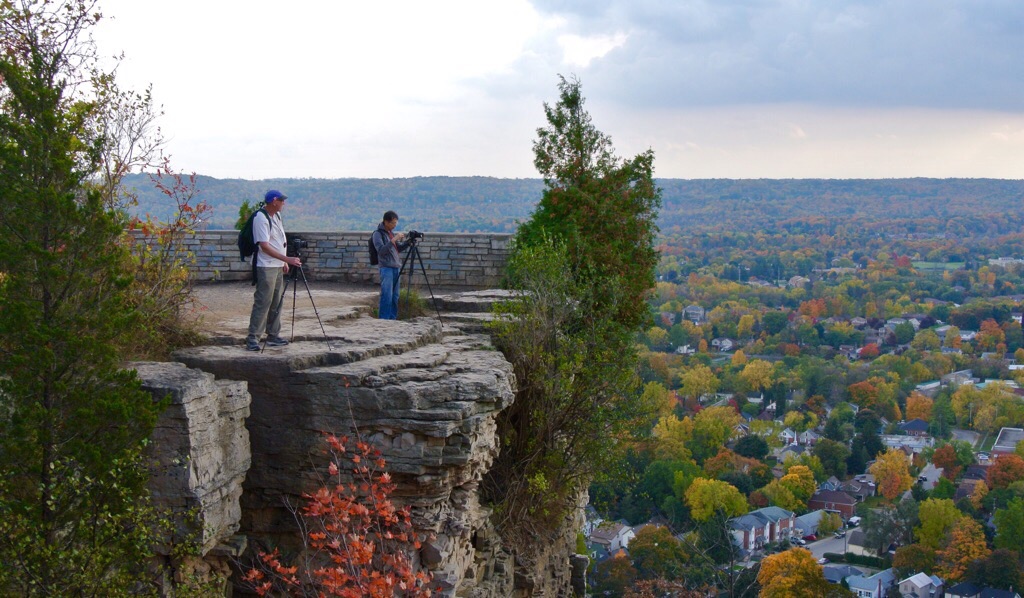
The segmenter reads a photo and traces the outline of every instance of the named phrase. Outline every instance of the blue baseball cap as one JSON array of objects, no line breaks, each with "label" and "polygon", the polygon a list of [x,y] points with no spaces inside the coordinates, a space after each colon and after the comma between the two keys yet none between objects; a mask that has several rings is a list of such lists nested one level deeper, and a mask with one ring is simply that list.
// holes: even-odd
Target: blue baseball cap
[{"label": "blue baseball cap", "polygon": [[279,191],[275,190],[268,190],[265,195],[265,203],[269,204],[270,203],[278,199],[282,200],[286,200],[288,198],[284,194]]}]

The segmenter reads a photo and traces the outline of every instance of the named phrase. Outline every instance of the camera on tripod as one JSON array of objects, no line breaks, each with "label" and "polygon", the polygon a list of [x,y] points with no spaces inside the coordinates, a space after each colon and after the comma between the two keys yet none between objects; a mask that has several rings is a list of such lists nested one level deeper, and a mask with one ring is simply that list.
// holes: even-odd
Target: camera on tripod
[{"label": "camera on tripod", "polygon": [[308,242],[300,237],[294,236],[288,239],[286,247],[286,255],[289,257],[300,257],[299,251],[308,248]]},{"label": "camera on tripod", "polygon": [[415,230],[411,230],[407,232],[407,239],[412,242],[424,237],[424,234]]}]

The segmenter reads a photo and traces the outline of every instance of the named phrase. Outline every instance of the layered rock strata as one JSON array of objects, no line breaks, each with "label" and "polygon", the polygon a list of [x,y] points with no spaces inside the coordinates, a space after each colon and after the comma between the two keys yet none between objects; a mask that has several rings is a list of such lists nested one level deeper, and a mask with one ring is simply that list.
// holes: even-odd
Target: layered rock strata
[{"label": "layered rock strata", "polygon": [[[176,575],[188,575],[193,583],[223,584],[230,573],[229,559],[239,554],[244,541],[235,535],[240,525],[242,484],[251,463],[249,437],[245,424],[251,399],[244,382],[216,380],[212,374],[189,368],[180,363],[144,363],[132,364],[147,391],[158,401],[167,401],[168,406],[158,419],[153,433],[149,461],[150,477],[149,486],[154,506],[161,510],[174,513],[177,536],[158,549],[166,562],[158,569],[164,572],[174,571]],[[173,552],[172,545],[187,544],[199,547],[198,556],[186,556]],[[184,579],[164,580],[164,587],[180,586]]]},{"label": "layered rock strata", "polygon": [[178,352],[174,358],[223,379],[246,380],[253,401],[247,424],[252,447],[252,464],[241,500],[241,530],[257,547],[299,548],[299,536],[293,511],[303,503],[302,494],[314,490],[325,471],[321,433],[358,434],[379,448],[398,487],[394,499],[413,508],[414,524],[421,535],[429,538],[418,556],[447,596],[504,597],[535,592],[514,589],[514,564],[491,528],[488,510],[480,505],[477,485],[499,451],[495,416],[513,401],[514,382],[511,367],[485,336],[459,333],[431,318],[399,322],[362,318],[326,323],[330,347],[323,337],[308,335],[283,348],[267,348],[264,353],[247,353],[239,346],[200,347]]}]

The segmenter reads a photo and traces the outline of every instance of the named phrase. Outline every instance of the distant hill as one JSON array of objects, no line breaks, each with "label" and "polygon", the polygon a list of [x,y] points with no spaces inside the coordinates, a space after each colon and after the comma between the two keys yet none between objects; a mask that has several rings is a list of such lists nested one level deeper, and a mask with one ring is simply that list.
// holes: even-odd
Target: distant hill
[{"label": "distant hill", "polygon": [[[393,209],[400,215],[402,228],[438,232],[513,232],[517,221],[528,217],[543,191],[541,179],[501,179],[485,177],[427,177],[388,179],[272,179],[255,181],[198,176],[196,182],[201,198],[214,208],[208,227],[215,229],[231,229],[238,216],[238,209],[244,200],[260,201],[267,189],[279,189],[289,197],[285,215],[288,229],[296,231],[369,230],[375,227],[386,210]],[[167,200],[152,184],[147,175],[130,175],[127,184],[136,188],[141,196],[137,213],[149,213],[156,217],[167,218],[171,215]]]},{"label": "distant hill", "polygon": [[[1024,226],[1024,181],[989,179],[913,179],[870,180],[788,179],[735,180],[731,179],[661,179],[657,182],[663,190],[663,207],[658,221],[662,231],[670,235],[727,230],[774,230],[793,227],[826,233],[838,227],[867,226],[884,235],[888,232],[932,234],[936,232],[955,233],[960,230],[998,235],[1020,232]],[[544,189],[541,179],[502,179],[486,177],[426,177],[387,179],[274,179],[254,181],[199,176],[196,183],[202,198],[214,207],[209,228],[232,228],[243,199],[259,200],[268,188],[278,188],[290,197],[286,217],[289,229],[308,231],[372,229],[387,209],[395,209],[402,217],[402,227],[435,232],[513,232],[518,221],[528,217]],[[154,188],[147,175],[132,175],[127,182],[141,193],[138,211],[166,219],[170,214],[165,197]]]}]

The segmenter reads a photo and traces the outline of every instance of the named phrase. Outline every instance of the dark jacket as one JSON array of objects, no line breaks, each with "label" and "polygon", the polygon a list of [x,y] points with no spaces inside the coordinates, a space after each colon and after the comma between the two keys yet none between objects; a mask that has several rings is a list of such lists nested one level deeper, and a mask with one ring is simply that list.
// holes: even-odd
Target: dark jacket
[{"label": "dark jacket", "polygon": [[401,268],[401,263],[399,256],[399,252],[404,251],[408,246],[408,242],[395,243],[393,234],[387,230],[382,222],[378,226],[377,230],[373,233],[373,242],[378,254],[378,263],[379,267]]}]

